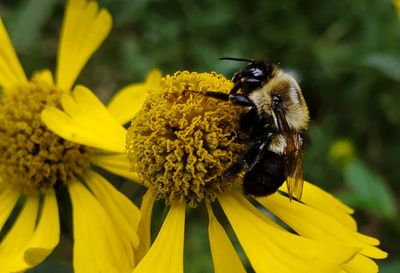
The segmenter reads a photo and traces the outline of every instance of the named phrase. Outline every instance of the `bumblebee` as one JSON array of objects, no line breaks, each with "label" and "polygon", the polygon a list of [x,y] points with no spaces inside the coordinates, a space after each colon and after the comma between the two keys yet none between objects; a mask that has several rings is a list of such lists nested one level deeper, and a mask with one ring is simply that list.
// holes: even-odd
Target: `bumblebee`
[{"label": "bumblebee", "polygon": [[249,136],[249,141],[245,150],[237,162],[233,163],[223,174],[223,179],[236,174],[247,166],[247,170],[244,176],[243,187],[244,192],[256,196],[266,196],[276,192],[281,185],[286,181],[290,198],[301,198],[303,183],[303,153],[304,141],[303,132],[309,125],[309,111],[301,90],[295,79],[272,63],[232,57],[225,57],[221,60],[245,61],[247,65],[233,76],[232,81],[234,85],[229,94],[211,91],[206,91],[203,95],[221,100],[229,101],[236,105],[242,106],[249,109],[241,116],[240,123],[241,127]]}]

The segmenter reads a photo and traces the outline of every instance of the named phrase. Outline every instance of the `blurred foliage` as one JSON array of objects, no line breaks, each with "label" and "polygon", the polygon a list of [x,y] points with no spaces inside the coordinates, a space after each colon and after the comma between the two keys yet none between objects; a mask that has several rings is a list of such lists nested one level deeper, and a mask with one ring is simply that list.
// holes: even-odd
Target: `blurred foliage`
[{"label": "blurred foliage", "polygon": [[390,191],[384,180],[371,171],[365,163],[359,160],[356,160],[345,166],[344,173],[344,180],[349,189],[346,200],[348,204],[354,208],[361,208],[377,215],[391,219],[395,219],[396,215],[396,207],[394,195]]},{"label": "blurred foliage", "polygon": [[[222,56],[236,56],[269,59],[295,74],[302,88],[311,112],[312,123],[308,132],[309,138],[305,161],[305,178],[340,196],[357,209],[356,214],[361,231],[381,238],[384,249],[390,253],[389,259],[380,263],[384,273],[400,272],[400,262],[390,257],[400,257],[400,221],[398,215],[399,201],[395,198],[400,192],[400,67],[400,21],[391,0],[371,1],[354,0],[338,1],[300,1],[290,0],[272,1],[238,0],[206,1],[182,0],[178,1],[156,0],[101,0],[101,4],[109,9],[114,19],[114,28],[106,42],[84,70],[79,81],[93,88],[104,100],[108,100],[115,91],[128,83],[142,80],[147,72],[154,67],[160,67],[166,74],[179,70],[216,71],[229,77],[243,64],[217,60]],[[64,0],[3,0],[0,4],[0,12],[27,72],[47,67],[54,68]],[[191,265],[186,266],[187,272],[204,272],[204,268],[210,269],[207,239],[201,239],[206,236],[207,218],[190,214],[186,249]],[[353,146],[354,159],[346,164],[340,164],[328,154],[337,139],[347,138]],[[40,268],[31,272],[70,272],[57,264],[57,254]]]}]

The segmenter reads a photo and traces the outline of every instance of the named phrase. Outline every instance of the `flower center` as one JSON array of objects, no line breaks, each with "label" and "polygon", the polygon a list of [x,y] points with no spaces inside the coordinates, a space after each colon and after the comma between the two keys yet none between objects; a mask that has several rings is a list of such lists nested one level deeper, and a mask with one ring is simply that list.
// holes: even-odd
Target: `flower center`
[{"label": "flower center", "polygon": [[59,184],[66,184],[70,177],[82,174],[85,169],[89,167],[89,157],[90,153],[86,147],[64,140],[47,129],[39,115],[46,106],[60,107],[61,90],[45,82],[34,79],[29,83],[16,86],[0,95],[0,175],[2,179],[15,185],[22,191],[26,193],[37,193]]},{"label": "flower center", "polygon": [[232,87],[232,83],[223,76],[212,73],[192,73],[185,71],[163,78],[160,90],[151,90],[142,108],[133,119],[127,135],[127,148],[129,161],[133,171],[137,172],[144,183],[158,199],[164,198],[168,204],[177,199],[184,199],[190,206],[194,207],[205,198],[213,202],[218,194],[233,186],[241,184],[241,176],[222,179],[222,175],[229,165],[237,160],[246,147],[247,137],[239,128],[240,115],[243,111],[242,107],[235,106],[231,103],[207,97],[197,93],[184,92],[184,90],[213,91],[228,93]]}]

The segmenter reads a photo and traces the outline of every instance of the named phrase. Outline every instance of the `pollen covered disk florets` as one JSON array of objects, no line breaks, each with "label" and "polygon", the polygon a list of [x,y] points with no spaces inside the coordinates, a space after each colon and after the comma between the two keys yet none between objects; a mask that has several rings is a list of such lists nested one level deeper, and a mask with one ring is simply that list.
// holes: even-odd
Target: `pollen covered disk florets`
[{"label": "pollen covered disk florets", "polygon": [[60,100],[63,91],[46,82],[33,79],[32,81],[15,86],[9,90],[5,90],[0,96],[0,176],[4,182],[13,184],[21,191],[31,194],[41,192],[57,185],[66,184],[71,177],[81,175],[89,166],[90,151],[85,147],[63,139],[47,129],[40,116],[43,109],[47,106],[61,107]]},{"label": "pollen covered disk florets", "polygon": [[244,133],[240,132],[239,121],[243,108],[190,91],[216,91],[228,93],[232,87],[232,83],[223,76],[215,73],[199,73],[183,71],[176,73],[172,76],[168,75],[162,79],[161,87],[157,90],[149,90],[149,95],[142,108],[133,119],[127,135],[127,145],[128,157],[133,171],[137,172],[142,181],[158,199],[165,199],[168,204],[175,200],[184,199],[192,208],[204,199],[212,201],[222,192],[231,187],[241,183],[240,177],[222,179],[222,174],[231,163],[236,161],[246,146],[247,137]]}]

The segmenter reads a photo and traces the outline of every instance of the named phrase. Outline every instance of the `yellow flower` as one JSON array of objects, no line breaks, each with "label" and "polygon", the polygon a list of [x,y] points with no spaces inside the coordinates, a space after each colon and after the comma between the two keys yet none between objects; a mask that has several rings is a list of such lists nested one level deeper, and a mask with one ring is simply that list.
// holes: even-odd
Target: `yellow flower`
[{"label": "yellow flower", "polygon": [[396,7],[397,13],[400,18],[400,0],[394,0],[394,4]]},{"label": "yellow flower", "polygon": [[[30,81],[26,76],[16,55],[1,19],[0,26],[0,229],[5,236],[0,242],[0,272],[22,272],[42,262],[58,244],[60,235],[59,213],[56,192],[68,190],[72,205],[74,244],[73,263],[75,272],[130,272],[135,265],[134,250],[139,241],[136,231],[140,218],[140,210],[91,167],[95,165],[120,175],[133,179],[135,175],[127,171],[128,165],[124,153],[126,129],[121,125],[129,120],[135,112],[128,108],[119,109],[123,100],[132,99],[132,92],[136,94],[137,90],[144,91],[152,81],[160,77],[158,72],[154,72],[146,83],[131,85],[120,91],[109,105],[110,113],[88,88],[81,86],[75,87],[74,92],[70,91],[80,71],[109,33],[113,21],[108,11],[99,8],[95,1],[79,0],[70,0],[67,4],[60,41],[55,76],[55,81],[50,70],[35,72]],[[70,113],[68,117],[77,123],[63,124],[65,130],[73,128],[80,133],[84,131],[80,126],[88,126],[95,134],[71,135],[65,139],[51,132],[42,121],[41,111],[48,107],[42,116],[51,129],[60,125],[52,123],[55,117],[67,119],[61,113],[61,107]],[[76,136],[84,139],[83,143],[78,144],[73,142]],[[94,138],[97,144],[90,147],[85,144]],[[111,127],[112,131],[103,130],[103,124]],[[93,115],[91,119],[83,118],[89,113]],[[11,221],[16,213],[17,217],[13,223],[5,224]],[[11,224],[10,229],[4,229]]]},{"label": "yellow flower", "polygon": [[354,160],[355,155],[354,154],[354,147],[350,140],[346,139],[337,139],[330,147],[329,154],[332,159],[339,163],[343,165],[345,165],[349,163]]},{"label": "yellow flower", "polygon": [[[127,135],[127,149],[132,171],[137,172],[142,183],[149,189],[142,202],[142,220],[139,225],[139,234],[141,242],[135,256],[140,261],[133,273],[152,272],[183,272],[184,230],[186,205],[193,208],[205,201],[209,217],[209,239],[215,272],[246,272],[241,261],[223,228],[212,211],[218,208],[217,203],[221,206],[255,272],[378,272],[378,267],[371,258],[384,258],[388,255],[376,247],[380,243],[377,239],[358,233],[355,221],[351,216],[352,210],[329,194],[306,181],[301,202],[289,199],[286,187],[282,186],[278,192],[267,197],[255,198],[251,202],[241,194],[241,183],[243,173],[232,179],[221,179],[223,171],[233,162],[238,159],[246,144],[246,136],[240,131],[239,120],[242,109],[227,102],[183,91],[184,89],[205,91],[210,90],[228,93],[233,84],[221,75],[213,73],[191,73],[184,71],[162,79],[161,86],[151,91],[142,108],[133,119]],[[170,207],[169,212],[153,244],[150,243],[150,226],[153,203],[158,199],[163,199]],[[280,219],[291,231],[269,218],[269,214]],[[262,213],[258,208],[262,208],[269,213]]]}]

